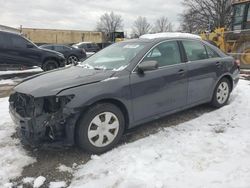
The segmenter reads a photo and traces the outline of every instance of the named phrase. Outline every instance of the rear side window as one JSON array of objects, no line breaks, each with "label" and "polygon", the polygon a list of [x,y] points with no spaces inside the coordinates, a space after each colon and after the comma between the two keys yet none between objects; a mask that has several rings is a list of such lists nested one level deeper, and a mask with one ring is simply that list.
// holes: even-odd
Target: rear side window
[{"label": "rear side window", "polygon": [[54,50],[57,51],[59,51],[64,50],[63,46],[54,46]]},{"label": "rear side window", "polygon": [[189,61],[194,61],[206,59],[208,58],[206,50],[204,46],[201,42],[197,41],[190,41],[192,40],[188,41],[189,40],[185,41],[182,41],[184,48],[186,52],[187,57]]},{"label": "rear side window", "polygon": [[71,48],[66,46],[63,46],[63,49],[66,50],[71,50]]},{"label": "rear side window", "polygon": [[176,41],[167,41],[169,42],[164,42],[160,44],[151,50],[143,61],[157,61],[159,66],[160,67],[177,64],[181,63],[181,61],[179,49],[178,45]]},{"label": "rear side window", "polygon": [[43,46],[43,48],[51,50],[53,50],[53,46]]}]

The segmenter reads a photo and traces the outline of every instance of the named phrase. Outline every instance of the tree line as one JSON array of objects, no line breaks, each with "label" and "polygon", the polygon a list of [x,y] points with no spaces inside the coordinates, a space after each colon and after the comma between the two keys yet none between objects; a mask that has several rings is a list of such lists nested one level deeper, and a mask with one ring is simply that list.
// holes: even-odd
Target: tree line
[{"label": "tree line", "polygon": [[223,27],[228,29],[231,23],[232,5],[230,0],[185,0],[181,3],[184,7],[184,13],[180,15],[181,26],[181,30],[185,32],[194,33],[199,33],[203,31],[209,31],[209,32],[215,29],[215,28],[219,28]]},{"label": "tree line", "polygon": [[[150,33],[167,32],[173,31],[173,24],[169,21],[167,17],[163,16],[156,19],[154,24],[149,23],[146,17],[139,16],[134,22],[132,28],[131,38],[136,38],[144,34]],[[110,33],[124,29],[123,28],[123,21],[122,16],[113,12],[109,13],[106,13],[102,15],[97,23],[96,29],[105,33]]]},{"label": "tree line", "polygon": [[[184,32],[195,33],[199,33],[205,31],[211,31],[217,28],[224,27],[228,29],[231,23],[232,5],[230,0],[182,0],[182,6],[184,7],[184,11],[179,15],[180,25],[178,31]],[[151,33],[165,32],[169,32],[173,31],[173,25],[166,16],[159,17],[153,24],[148,22],[147,17],[138,16],[133,23],[132,27],[131,38],[136,38],[144,34]],[[97,30],[102,32],[109,33],[124,29],[123,28],[123,20],[121,15],[112,12],[110,13],[106,13],[102,15],[97,23]]]}]

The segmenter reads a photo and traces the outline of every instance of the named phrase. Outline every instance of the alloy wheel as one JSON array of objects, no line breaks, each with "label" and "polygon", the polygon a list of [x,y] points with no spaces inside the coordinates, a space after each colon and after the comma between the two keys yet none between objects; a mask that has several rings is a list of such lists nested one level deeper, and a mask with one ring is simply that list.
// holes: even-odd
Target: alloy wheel
[{"label": "alloy wheel", "polygon": [[78,62],[78,58],[75,56],[70,56],[68,59],[68,64],[73,64],[73,65],[77,63]]}]

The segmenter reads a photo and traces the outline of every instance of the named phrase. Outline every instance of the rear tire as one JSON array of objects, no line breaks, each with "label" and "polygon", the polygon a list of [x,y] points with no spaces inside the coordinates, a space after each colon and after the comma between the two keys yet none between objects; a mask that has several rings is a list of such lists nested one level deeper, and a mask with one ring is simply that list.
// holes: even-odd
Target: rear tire
[{"label": "rear tire", "polygon": [[68,64],[71,65],[69,64],[76,65],[77,64],[79,60],[77,56],[73,55],[70,55],[67,60],[67,64]]},{"label": "rear tire", "polygon": [[125,121],[124,116],[121,110],[116,106],[110,103],[101,103],[93,106],[88,110],[84,114],[77,123],[76,132],[75,131],[77,145],[84,150],[92,153],[99,154],[107,151],[113,148],[119,141],[123,134],[125,125]]},{"label": "rear tire", "polygon": [[231,87],[230,81],[226,78],[222,78],[217,84],[214,91],[213,98],[211,103],[213,107],[219,108],[227,104],[229,97],[230,97]]},{"label": "rear tire", "polygon": [[46,71],[52,70],[58,68],[58,63],[56,61],[52,60],[48,60],[43,64],[42,68],[45,72]]}]

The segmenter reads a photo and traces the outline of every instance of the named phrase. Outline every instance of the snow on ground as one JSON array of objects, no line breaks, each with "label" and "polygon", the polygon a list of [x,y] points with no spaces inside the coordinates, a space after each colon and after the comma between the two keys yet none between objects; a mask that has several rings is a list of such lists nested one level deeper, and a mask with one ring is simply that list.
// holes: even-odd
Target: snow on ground
[{"label": "snow on ground", "polygon": [[0,86],[3,85],[15,85],[23,80],[19,78],[14,78],[16,79],[0,79]]},{"label": "snow on ground", "polygon": [[67,186],[66,183],[67,182],[61,181],[59,182],[50,182],[49,188],[63,188]]},{"label": "snow on ground", "polygon": [[250,82],[241,80],[237,88],[233,93],[230,100],[230,104],[222,108],[209,113],[204,114],[197,118],[179,125],[162,129],[157,133],[146,138],[119,147],[98,157],[94,156],[87,164],[80,166],[74,176],[71,186],[73,188],[79,187],[84,188],[96,188],[100,187],[105,188],[111,187],[122,188],[177,188],[190,187],[195,188],[199,187],[220,188],[250,188]]},{"label": "snow on ground", "polygon": [[36,73],[44,71],[39,67],[35,67],[35,68],[24,70],[16,70],[4,71],[0,71],[0,75],[7,75],[12,74],[25,73],[38,72]]},{"label": "snow on ground", "polygon": [[58,168],[57,168],[60,172],[64,172],[73,173],[73,169],[72,168],[62,164],[61,165],[60,164]]},{"label": "snow on ground", "polygon": [[19,140],[11,137],[15,132],[15,126],[12,122],[8,112],[8,98],[0,98],[0,187],[2,187],[6,184],[8,186],[6,183],[12,178],[14,178],[20,175],[22,171],[23,167],[34,162],[35,160],[27,155],[27,154],[22,148],[20,145]]},{"label": "snow on ground", "polygon": [[33,186],[34,188],[38,188],[42,186],[46,180],[46,178],[42,176],[37,177],[34,181],[34,185]]}]

